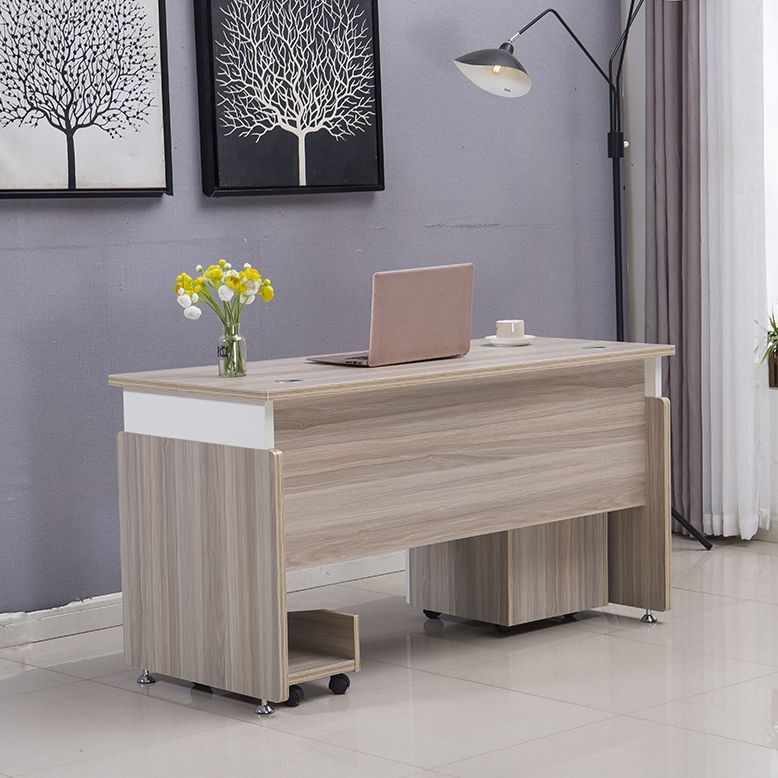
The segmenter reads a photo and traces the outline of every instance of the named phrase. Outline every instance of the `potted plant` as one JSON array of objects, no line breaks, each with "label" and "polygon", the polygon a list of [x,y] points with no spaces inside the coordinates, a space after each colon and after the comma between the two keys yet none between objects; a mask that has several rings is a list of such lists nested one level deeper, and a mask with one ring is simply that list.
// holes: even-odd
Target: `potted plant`
[{"label": "potted plant", "polygon": [[245,341],[240,332],[240,319],[245,308],[252,305],[257,297],[266,303],[274,299],[274,291],[269,280],[263,278],[258,270],[245,262],[241,271],[234,270],[230,263],[223,259],[206,269],[201,264],[196,267],[197,274],[194,278],[183,272],[177,277],[174,289],[177,301],[187,319],[198,320],[202,312],[199,306],[203,304],[213,310],[219,318],[223,328],[223,333],[219,341],[217,354],[219,367],[219,374],[223,377],[241,377],[246,375],[247,358]]},{"label": "potted plant", "polygon": [[766,330],[766,342],[760,364],[767,362],[769,373],[769,384],[771,388],[778,388],[778,322],[774,311],[770,316]]}]

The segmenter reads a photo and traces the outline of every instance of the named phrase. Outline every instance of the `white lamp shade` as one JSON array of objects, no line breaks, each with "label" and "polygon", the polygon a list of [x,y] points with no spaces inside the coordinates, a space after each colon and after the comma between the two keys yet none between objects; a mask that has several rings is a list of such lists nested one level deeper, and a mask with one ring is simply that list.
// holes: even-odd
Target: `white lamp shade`
[{"label": "white lamp shade", "polygon": [[455,59],[454,63],[461,73],[477,86],[495,96],[514,98],[526,95],[531,90],[531,79],[522,65],[513,55],[511,46],[509,51],[504,48],[498,49],[485,49],[471,52]]}]

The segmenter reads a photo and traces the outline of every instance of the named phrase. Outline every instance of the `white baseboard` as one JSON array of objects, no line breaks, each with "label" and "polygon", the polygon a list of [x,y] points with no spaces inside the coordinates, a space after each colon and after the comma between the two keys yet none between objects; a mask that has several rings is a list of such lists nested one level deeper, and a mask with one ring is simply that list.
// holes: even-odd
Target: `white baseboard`
[{"label": "white baseboard", "polygon": [[[61,607],[29,613],[14,613],[0,614],[0,649],[118,626],[122,625],[122,609],[121,592],[74,602]],[[291,592],[403,571],[406,569],[406,553],[401,552],[294,571],[287,574],[287,589]]]},{"label": "white baseboard", "polygon": [[291,592],[339,583],[345,583],[362,579],[406,570],[407,564],[405,551],[323,566],[290,571],[287,575],[287,591]]},{"label": "white baseboard", "polygon": [[8,647],[118,626],[122,625],[122,616],[121,593],[116,593],[74,602],[61,607],[29,613],[16,613],[0,614],[0,648]]}]

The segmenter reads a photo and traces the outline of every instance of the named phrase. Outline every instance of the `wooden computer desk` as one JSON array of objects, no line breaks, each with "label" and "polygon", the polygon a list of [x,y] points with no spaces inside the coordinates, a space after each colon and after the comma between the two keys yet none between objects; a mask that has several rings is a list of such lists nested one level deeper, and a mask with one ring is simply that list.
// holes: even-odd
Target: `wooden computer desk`
[{"label": "wooden computer desk", "polygon": [[324,611],[286,613],[285,572],[289,570],[409,548],[410,602],[421,608],[508,626],[614,602],[659,611],[670,608],[669,494],[669,402],[661,397],[661,358],[675,353],[669,346],[540,338],[525,348],[494,348],[476,340],[465,358],[371,369],[313,365],[300,358],[252,363],[245,379],[219,379],[215,366],[111,376],[110,383],[124,389],[124,431],[119,436],[119,476],[125,652],[129,664],[264,700],[259,712],[272,712],[265,700],[286,700],[291,684],[360,669],[358,617]]}]

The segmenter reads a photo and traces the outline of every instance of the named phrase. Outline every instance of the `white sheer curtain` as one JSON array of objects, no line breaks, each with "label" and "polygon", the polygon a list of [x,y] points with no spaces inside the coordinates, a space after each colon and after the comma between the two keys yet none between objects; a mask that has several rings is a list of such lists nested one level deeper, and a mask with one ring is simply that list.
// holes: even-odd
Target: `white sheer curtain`
[{"label": "white sheer curtain", "polygon": [[[778,312],[778,84],[775,79],[778,72],[778,2],[770,0],[764,4],[764,68],[765,78],[764,103],[766,194],[766,245],[768,302],[773,311]],[[770,442],[771,450],[771,483],[776,485],[772,488],[771,509],[773,519],[778,518],[778,390],[772,390],[768,401],[769,405],[771,432]]]},{"label": "white sheer curtain", "polygon": [[776,0],[705,0],[701,5],[701,123],[702,159],[703,371],[704,530],[710,534],[751,538],[759,527],[769,527],[771,511],[771,470],[778,446],[771,441],[770,397],[765,366],[757,367],[755,354],[761,331],[755,321],[765,321],[769,309],[768,276],[768,236],[765,215],[767,193],[775,195],[777,181],[765,172],[765,83],[765,53],[772,59],[778,44],[776,38],[764,45],[767,6],[776,6]]}]

